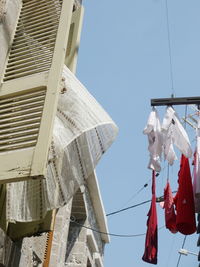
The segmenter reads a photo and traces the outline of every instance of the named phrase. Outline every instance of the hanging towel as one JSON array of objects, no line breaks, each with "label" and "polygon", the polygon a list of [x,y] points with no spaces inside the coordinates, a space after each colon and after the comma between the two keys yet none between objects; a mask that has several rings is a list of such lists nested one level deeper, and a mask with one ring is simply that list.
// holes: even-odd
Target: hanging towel
[{"label": "hanging towel", "polygon": [[189,139],[187,134],[185,130],[179,120],[178,116],[175,111],[172,107],[168,107],[165,114],[162,125],[163,140],[164,150],[164,154],[165,158],[169,163],[171,165],[173,164],[174,160],[178,159],[177,158],[173,148],[173,144],[180,150],[182,154],[183,154],[188,158],[192,156],[192,151]]},{"label": "hanging towel", "polygon": [[145,249],[144,254],[142,258],[143,261],[153,264],[157,264],[157,258],[158,244],[158,240],[157,219],[156,200],[156,196],[155,189],[156,185],[155,184],[155,171],[152,171],[152,197],[151,206],[147,216],[148,216],[147,224],[147,228],[145,244]]},{"label": "hanging towel", "polygon": [[166,188],[165,186],[164,193],[164,202],[165,216],[165,220],[166,228],[170,230],[173,233],[177,233],[176,222],[176,216],[174,208],[174,203],[173,196],[169,182],[167,180]]},{"label": "hanging towel", "polygon": [[194,233],[196,230],[195,211],[194,204],[194,200],[192,184],[189,162],[187,158],[183,155],[182,154],[181,161],[179,175],[178,182],[179,184],[178,191],[174,199],[177,215],[176,222],[177,230],[181,233],[185,235],[189,235]]},{"label": "hanging towel", "polygon": [[149,168],[156,171],[156,172],[160,172],[161,168],[160,163],[162,151],[162,137],[160,120],[158,114],[157,110],[154,107],[149,116],[147,124],[143,131],[144,134],[148,136],[148,140],[149,144],[148,149],[150,153],[150,159],[148,167]]}]

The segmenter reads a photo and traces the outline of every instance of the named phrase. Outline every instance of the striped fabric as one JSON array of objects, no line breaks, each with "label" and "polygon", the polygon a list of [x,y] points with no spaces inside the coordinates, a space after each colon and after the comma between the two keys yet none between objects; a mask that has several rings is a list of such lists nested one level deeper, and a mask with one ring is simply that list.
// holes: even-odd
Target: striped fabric
[{"label": "striped fabric", "polygon": [[66,66],[63,71],[63,78],[65,90],[61,90],[59,101],[57,114],[54,126],[54,135],[50,150],[47,179],[43,180],[33,180],[8,184],[7,189],[7,221],[18,221],[25,222],[37,220],[43,218],[48,210],[61,207],[68,203],[71,198],[80,186],[85,183],[86,179],[90,176],[101,157],[113,142],[117,134],[117,127],[110,117],[71,72]]}]

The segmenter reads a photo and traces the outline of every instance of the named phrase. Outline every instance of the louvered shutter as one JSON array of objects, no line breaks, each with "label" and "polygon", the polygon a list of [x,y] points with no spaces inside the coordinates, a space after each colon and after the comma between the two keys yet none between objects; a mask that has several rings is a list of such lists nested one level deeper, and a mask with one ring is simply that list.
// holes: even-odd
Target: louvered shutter
[{"label": "louvered shutter", "polygon": [[82,28],[82,24],[83,20],[84,10],[83,6],[81,6],[75,10],[72,15],[72,19],[71,22],[69,35],[67,48],[65,60],[65,64],[74,74],[76,71],[77,59],[81,33]]},{"label": "louvered shutter", "polygon": [[66,49],[72,13],[73,4],[73,0],[23,0],[22,6],[12,44],[10,48],[0,89],[0,183],[9,182],[31,178],[46,177],[46,167],[49,147],[52,135],[52,129],[57,106],[60,79],[66,53]]}]

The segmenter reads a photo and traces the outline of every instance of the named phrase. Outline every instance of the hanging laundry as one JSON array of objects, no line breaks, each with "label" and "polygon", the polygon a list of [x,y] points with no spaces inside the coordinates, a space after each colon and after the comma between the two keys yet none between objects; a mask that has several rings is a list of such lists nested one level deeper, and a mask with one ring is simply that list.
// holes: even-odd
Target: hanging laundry
[{"label": "hanging laundry", "polygon": [[163,148],[165,161],[166,159],[170,165],[173,165],[174,161],[177,160],[177,157],[174,150],[172,136],[170,132],[170,131],[166,134],[167,135],[163,134]]},{"label": "hanging laundry", "polygon": [[[196,200],[200,199],[200,120],[199,118],[197,125],[196,138],[197,136],[197,144],[196,153],[194,159],[194,185],[193,183],[194,192]],[[197,206],[199,206],[198,209],[199,211],[197,212],[200,212],[200,205]],[[196,205],[195,206],[196,208]]]},{"label": "hanging laundry", "polygon": [[196,213],[200,213],[200,161],[199,154],[195,150],[193,164],[194,165],[193,172],[193,189],[194,197],[195,211]]},{"label": "hanging laundry", "polygon": [[195,212],[198,213],[200,212],[200,119],[199,119],[197,124],[196,137],[196,151],[194,155],[194,161],[193,178],[193,190],[194,194],[195,208]]},{"label": "hanging laundry", "polygon": [[174,199],[177,215],[176,220],[176,224],[177,230],[181,233],[185,235],[189,235],[194,233],[196,230],[195,211],[194,204],[194,200],[192,184],[190,169],[189,164],[189,160],[183,155],[182,154],[181,161],[179,175],[178,182],[179,184],[178,191]]},{"label": "hanging laundry", "polygon": [[157,260],[158,242],[158,238],[157,219],[156,200],[156,195],[155,191],[156,187],[155,182],[156,177],[155,175],[155,171],[152,171],[152,197],[151,206],[147,216],[148,216],[147,225],[147,230],[145,244],[145,249],[144,254],[142,258],[143,261],[153,264],[157,264]]},{"label": "hanging laundry", "polygon": [[196,132],[197,140],[197,151],[199,159],[200,157],[200,115],[198,120]]},{"label": "hanging laundry", "polygon": [[165,220],[166,228],[170,230],[173,233],[177,233],[176,222],[176,216],[174,208],[174,203],[173,196],[169,182],[168,180],[165,188],[164,191],[164,207],[163,207],[165,210]]},{"label": "hanging laundry", "polygon": [[165,158],[169,163],[171,165],[173,164],[174,160],[178,159],[177,158],[173,148],[173,144],[180,150],[182,154],[183,154],[188,158],[192,156],[192,151],[189,139],[187,134],[185,130],[179,120],[178,116],[175,111],[172,107],[168,107],[165,114],[162,125],[163,140],[164,150],[164,154]]},{"label": "hanging laundry", "polygon": [[156,172],[160,172],[161,168],[160,163],[162,151],[162,137],[160,120],[158,114],[157,110],[154,107],[150,114],[148,120],[146,127],[144,129],[143,133],[148,136],[148,140],[149,144],[148,149],[150,153],[150,160],[148,165],[148,169],[149,168],[156,171]]}]

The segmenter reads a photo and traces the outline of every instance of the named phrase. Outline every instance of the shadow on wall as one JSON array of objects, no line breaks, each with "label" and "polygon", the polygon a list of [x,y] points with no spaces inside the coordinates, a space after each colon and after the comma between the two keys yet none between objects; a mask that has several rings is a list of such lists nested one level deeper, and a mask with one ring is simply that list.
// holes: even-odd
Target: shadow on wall
[{"label": "shadow on wall", "polygon": [[[76,221],[83,225],[86,219],[86,211],[83,195],[79,189],[75,195],[73,199],[72,205],[71,216],[72,217],[76,218]],[[75,244],[79,237],[79,235],[82,229],[82,226],[79,226],[73,222],[70,222],[67,247],[65,258],[65,261],[66,263]]]}]

